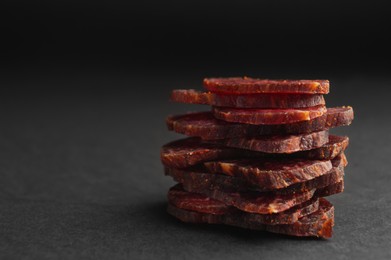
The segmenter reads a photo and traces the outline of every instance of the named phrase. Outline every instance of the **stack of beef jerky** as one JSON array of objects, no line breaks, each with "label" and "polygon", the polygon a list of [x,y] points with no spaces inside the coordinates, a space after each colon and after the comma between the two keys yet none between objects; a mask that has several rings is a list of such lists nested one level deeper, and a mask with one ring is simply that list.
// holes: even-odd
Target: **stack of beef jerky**
[{"label": "stack of beef jerky", "polygon": [[329,93],[329,82],[325,80],[265,80],[245,78],[213,78],[204,80],[204,86],[209,92],[201,92],[194,90],[174,90],[171,97],[172,101],[213,106],[211,112],[201,112],[167,117],[167,126],[171,130],[190,137],[172,142],[162,147],[161,158],[165,168],[165,174],[171,176],[178,184],[171,188],[168,193],[169,204],[168,209],[169,213],[184,222],[197,223],[223,224],[296,236],[311,236],[327,238],[331,237],[334,223],[334,206],[323,197],[342,192],[344,188],[344,169],[348,162],[344,154],[349,142],[348,137],[329,135],[329,128],[348,125],[353,121],[353,111],[351,107],[326,108],[323,95]]}]

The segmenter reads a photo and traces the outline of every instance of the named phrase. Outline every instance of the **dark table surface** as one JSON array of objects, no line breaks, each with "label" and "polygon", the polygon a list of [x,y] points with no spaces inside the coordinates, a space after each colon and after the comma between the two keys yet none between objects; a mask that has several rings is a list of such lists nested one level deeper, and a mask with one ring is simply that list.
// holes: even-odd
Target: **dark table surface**
[{"label": "dark table surface", "polygon": [[0,259],[52,259],[59,258],[126,259],[195,258],[218,259],[256,258],[263,259],[391,259],[391,165],[390,156],[391,126],[389,102],[391,78],[351,76],[332,78],[332,90],[326,99],[329,106],[353,105],[356,118],[351,126],[332,131],[350,136],[351,143],[347,153],[349,165],[346,171],[345,192],[330,198],[336,209],[336,221],[334,237],[330,240],[304,239],[221,226],[191,225],[183,224],[166,214],[166,192],[173,182],[169,177],[164,177],[158,151],[163,144],[181,136],[167,131],[164,120],[167,115],[192,110],[204,110],[208,108],[168,103],[169,90],[173,88],[200,88],[201,74],[186,74],[176,77],[162,75],[112,74],[41,77],[32,75],[21,78],[16,77],[2,83],[3,93],[0,98]]}]

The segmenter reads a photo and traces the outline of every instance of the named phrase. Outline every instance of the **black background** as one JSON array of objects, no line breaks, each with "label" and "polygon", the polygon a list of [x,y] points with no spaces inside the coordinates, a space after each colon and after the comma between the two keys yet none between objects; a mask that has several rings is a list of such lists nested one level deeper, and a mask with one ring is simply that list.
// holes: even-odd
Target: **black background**
[{"label": "black background", "polygon": [[7,1],[2,1],[2,64],[8,66],[28,66],[52,63],[73,66],[77,64],[92,65],[141,68],[146,70],[170,67],[187,69],[216,67],[233,68],[253,67],[264,70],[272,69],[288,70],[304,68],[315,73],[321,69],[336,72],[343,70],[375,70],[389,68],[390,51],[390,41],[388,35],[391,24],[389,16],[390,12],[386,1],[288,1],[284,0],[270,1],[225,1],[221,3],[209,1],[86,1]]},{"label": "black background", "polygon": [[[1,1],[0,124],[0,257],[5,258],[173,258],[216,258],[235,259],[240,257],[309,259],[390,258],[390,232],[391,196],[389,186],[391,130],[389,102],[391,80],[390,73],[390,41],[387,36],[391,27],[390,12],[386,1],[247,1],[212,3],[208,1]],[[168,103],[170,90],[176,88],[201,88],[202,78],[210,76],[239,76],[243,75],[271,78],[326,78],[331,80],[331,92],[326,98],[328,106],[353,105],[356,118],[352,126],[333,131],[350,136],[351,142],[348,152],[349,165],[346,171],[346,191],[331,198],[336,208],[335,236],[329,241],[299,239],[232,228],[183,225],[165,213],[167,189],[174,183],[164,175],[158,152],[163,144],[181,136],[167,131],[163,120],[170,114],[209,108]]]}]

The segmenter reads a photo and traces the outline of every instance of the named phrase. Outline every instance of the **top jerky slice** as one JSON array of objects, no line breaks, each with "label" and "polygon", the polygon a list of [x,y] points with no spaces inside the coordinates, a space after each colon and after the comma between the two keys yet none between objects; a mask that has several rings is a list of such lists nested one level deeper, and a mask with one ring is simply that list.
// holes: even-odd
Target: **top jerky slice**
[{"label": "top jerky slice", "polygon": [[216,119],[211,112],[200,112],[174,116],[171,116],[166,119],[166,122],[168,129],[188,136],[198,136],[205,140],[215,140],[231,138],[254,137],[264,135],[278,134],[282,135],[287,134],[299,134],[315,132],[335,127],[350,125],[354,117],[354,113],[352,107],[336,107],[332,108],[328,108],[326,114],[308,121],[299,122],[290,124],[278,125],[250,125],[246,124],[225,122],[225,121]]},{"label": "top jerky slice", "polygon": [[203,84],[206,89],[214,93],[237,94],[246,94],[269,93],[282,93],[305,94],[329,94],[329,80],[280,80],[260,79],[245,77],[234,77],[232,78],[208,78],[204,79]]}]

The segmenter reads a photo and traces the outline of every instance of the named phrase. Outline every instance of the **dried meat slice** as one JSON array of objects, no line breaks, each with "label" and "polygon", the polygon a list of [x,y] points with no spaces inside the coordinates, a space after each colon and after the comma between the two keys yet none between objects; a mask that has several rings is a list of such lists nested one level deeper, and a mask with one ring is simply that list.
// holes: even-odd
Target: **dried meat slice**
[{"label": "dried meat slice", "polygon": [[198,193],[222,202],[227,205],[232,206],[243,211],[251,213],[264,214],[280,213],[302,203],[306,202],[312,198],[316,189],[299,193],[284,194],[262,193],[254,191],[238,192],[225,189],[202,189],[196,188],[189,186],[183,188],[189,192]]},{"label": "dried meat slice", "polygon": [[307,134],[293,135],[286,135],[264,136],[249,138],[237,138],[225,139],[217,141],[216,142],[228,147],[232,147],[254,151],[266,153],[281,154],[288,154],[301,151],[305,151],[321,147],[329,142],[329,136],[328,131],[320,131]]},{"label": "dried meat slice", "polygon": [[315,212],[319,209],[319,198],[313,198],[300,204],[285,211],[279,213],[267,214],[259,214],[249,213],[241,211],[237,214],[242,216],[243,222],[252,223],[257,223],[269,225],[292,224],[297,221],[301,218],[305,216],[309,215]]},{"label": "dried meat slice", "polygon": [[338,107],[336,108],[328,108],[326,114],[315,119],[291,124],[277,125],[254,125],[231,123],[216,119],[211,112],[201,112],[175,116],[171,116],[167,118],[166,122],[168,129],[188,136],[198,136],[205,140],[215,140],[232,138],[255,137],[263,135],[279,134],[283,135],[290,134],[296,134],[309,133],[324,130],[330,128],[341,126],[350,125],[354,117],[353,109],[350,107]]},{"label": "dried meat slice", "polygon": [[297,236],[312,236],[324,238],[330,238],[332,237],[334,222],[334,206],[330,202],[325,199],[321,198],[319,202],[319,210],[316,212],[300,219],[295,223],[291,225],[267,225],[266,230],[270,232],[283,234]]},{"label": "dried meat slice", "polygon": [[327,160],[335,158],[339,155],[343,153],[345,151],[349,144],[349,138],[345,136],[343,136],[329,135],[329,138],[328,143],[325,144],[321,147],[314,149],[306,151],[303,151],[292,154],[292,156],[299,158],[318,159],[323,159]]},{"label": "dried meat slice", "polygon": [[325,101],[323,95],[317,94],[312,95],[304,94],[244,94],[240,95],[224,94],[220,94],[208,92],[202,92],[191,89],[184,90],[178,89],[172,91],[171,98],[172,101],[183,103],[198,104],[222,107],[247,108],[303,108],[321,105],[325,105]]},{"label": "dried meat slice", "polygon": [[203,82],[205,88],[212,92],[219,93],[242,94],[271,93],[289,93],[312,94],[329,94],[329,80],[281,80],[259,79],[247,77],[233,77],[231,78],[205,78]]},{"label": "dried meat slice", "polygon": [[224,214],[230,211],[230,207],[219,201],[210,198],[201,194],[188,192],[183,189],[182,185],[178,184],[169,189],[168,196],[168,201],[173,205],[179,208],[200,212],[219,215]]},{"label": "dried meat slice", "polygon": [[250,221],[244,217],[243,214],[230,214],[216,215],[203,213],[182,209],[169,204],[167,210],[169,214],[186,223],[197,223],[222,224],[244,228],[258,230],[265,230],[271,232],[295,236],[312,237],[329,238],[331,237],[334,224],[334,209],[333,204],[322,198],[319,201],[319,207],[317,211],[302,218],[292,224],[288,224],[266,225],[255,220],[254,221]]},{"label": "dried meat slice", "polygon": [[232,207],[228,206],[221,202],[208,197],[204,195],[185,191],[179,184],[169,189],[168,196],[169,203],[174,206],[181,209],[216,215],[230,214],[233,215],[240,215],[245,222],[256,222],[270,225],[281,224],[291,224],[299,220],[298,219],[313,213],[317,211],[319,206],[319,200],[315,198],[298,205],[290,209],[280,213],[268,214],[253,214],[244,212]]},{"label": "dried meat slice", "polygon": [[229,122],[238,123],[257,125],[271,125],[290,124],[304,121],[308,121],[321,116],[326,113],[327,110],[325,106],[317,106],[313,107],[304,108],[296,109],[245,109],[231,108],[213,107],[213,113],[216,118],[222,120]]},{"label": "dried meat slice", "polygon": [[329,142],[321,147],[315,149],[288,154],[273,154],[253,151],[235,148],[230,148],[220,144],[217,142],[213,143],[202,141],[202,139],[196,137],[192,137],[179,140],[165,144],[161,150],[161,161],[166,167],[175,168],[187,168],[194,165],[208,161],[219,160],[223,160],[235,158],[257,158],[272,157],[297,158],[308,159],[329,160],[333,159],[342,153],[347,148],[349,140],[348,137],[329,135]]},{"label": "dried meat slice", "polygon": [[285,188],[293,184],[310,180],[325,174],[332,169],[332,165],[330,161],[311,160],[289,159],[285,160],[285,159],[242,159],[238,160],[228,160],[207,162],[203,164],[213,173],[219,173],[242,178],[258,187],[266,187],[270,189],[278,189]]},{"label": "dried meat slice", "polygon": [[285,194],[308,191],[314,189],[320,189],[343,180],[344,172],[344,168],[346,165],[345,160],[338,158],[332,160],[333,168],[329,171],[322,175],[307,181],[295,183],[285,188],[279,189],[275,189],[270,187],[255,185],[247,181],[245,178],[230,176],[223,174],[210,173],[207,169],[199,166],[186,169],[165,168],[165,174],[171,176],[176,181],[180,183],[188,189],[227,189],[238,192],[253,190],[251,191],[265,192],[272,191],[276,194]]},{"label": "dried meat slice", "polygon": [[344,181],[343,179],[336,183],[335,183],[326,187],[316,190],[314,197],[325,197],[340,193],[342,193],[344,190]]},{"label": "dried meat slice", "polygon": [[204,162],[204,161],[217,160],[221,158],[235,158],[238,154],[237,149],[224,147],[218,144],[208,143],[202,142],[200,138],[185,138],[187,139],[178,140],[167,144],[162,147],[161,152],[161,160],[164,165],[169,167],[180,168],[184,168]]},{"label": "dried meat slice", "polygon": [[187,209],[183,209],[171,204],[168,204],[167,211],[168,213],[183,222],[188,223],[199,224],[203,223],[214,224],[225,224],[223,223],[224,217],[224,215],[203,213],[196,211],[192,211]]},{"label": "dried meat slice", "polygon": [[165,167],[165,175],[171,176],[175,181],[180,183],[188,189],[194,188],[195,189],[228,189],[238,191],[246,191],[251,190],[264,191],[268,191],[269,189],[262,187],[260,188],[248,182],[246,179],[237,177],[230,176],[223,174],[217,174],[211,173],[205,168],[201,166],[198,166],[185,169],[180,169]]}]

